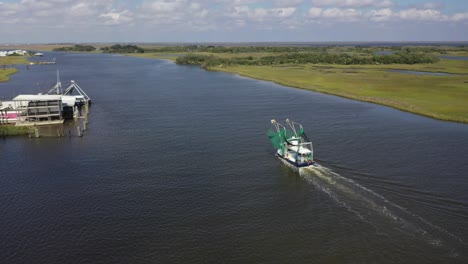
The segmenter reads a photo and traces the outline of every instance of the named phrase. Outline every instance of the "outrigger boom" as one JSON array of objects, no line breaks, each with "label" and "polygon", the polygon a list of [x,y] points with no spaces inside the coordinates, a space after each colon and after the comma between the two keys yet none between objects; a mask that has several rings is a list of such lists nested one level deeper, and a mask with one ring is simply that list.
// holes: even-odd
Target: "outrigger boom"
[{"label": "outrigger boom", "polygon": [[[57,71],[57,81],[56,85],[51,88],[46,94],[54,94],[66,96],[74,96],[81,101],[91,103],[91,99],[90,98],[78,84],[73,80],[71,80],[71,82],[70,86],[65,89],[66,90],[62,92],[62,84],[60,80],[60,77],[58,69]],[[74,95],[73,91],[77,91],[78,95]]]},{"label": "outrigger boom", "polygon": [[276,156],[282,161],[295,167],[296,168],[313,166],[317,166],[317,165],[313,158],[313,146],[311,141],[307,137],[301,124],[286,119],[286,123],[288,124],[288,128],[274,120],[271,120],[273,128],[268,131],[268,136],[272,144],[276,150]]}]

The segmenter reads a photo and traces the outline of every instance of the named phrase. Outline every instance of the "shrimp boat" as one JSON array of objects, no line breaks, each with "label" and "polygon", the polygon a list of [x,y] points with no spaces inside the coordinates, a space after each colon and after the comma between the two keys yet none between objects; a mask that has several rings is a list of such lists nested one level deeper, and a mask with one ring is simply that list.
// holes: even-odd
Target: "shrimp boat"
[{"label": "shrimp boat", "polygon": [[288,124],[288,128],[274,120],[271,119],[272,127],[267,133],[271,143],[276,150],[275,156],[277,156],[280,160],[296,169],[304,167],[317,167],[318,165],[313,158],[313,146],[311,141],[307,137],[301,124],[286,119],[286,123]]}]

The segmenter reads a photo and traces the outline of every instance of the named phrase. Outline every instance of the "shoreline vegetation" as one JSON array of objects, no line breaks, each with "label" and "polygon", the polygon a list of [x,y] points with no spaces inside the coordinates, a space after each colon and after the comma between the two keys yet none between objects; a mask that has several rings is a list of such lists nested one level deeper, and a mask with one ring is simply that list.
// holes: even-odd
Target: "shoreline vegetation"
[{"label": "shoreline vegetation", "polygon": [[[98,45],[94,46],[64,45],[63,49],[57,45],[42,50],[83,51],[81,47],[87,47],[85,52],[97,52],[114,53],[137,57],[170,60],[182,65],[199,65],[206,70],[226,72],[261,80],[270,81],[283,85],[388,106],[405,111],[441,120],[468,123],[468,46],[457,46],[374,46],[370,45],[342,46],[329,45],[317,46],[249,46],[245,45],[233,46],[192,45],[172,46],[138,46],[117,44],[112,46]],[[443,56],[454,56],[461,59],[451,59]]]},{"label": "shoreline vegetation", "polygon": [[[232,47],[194,46],[187,46],[146,48],[144,54],[125,54],[132,56],[159,59],[167,59],[183,65],[199,65],[206,70],[226,72],[261,80],[270,81],[286,86],[314,91],[387,106],[440,120],[468,123],[468,60],[441,59],[440,56],[468,56],[468,47],[419,46],[409,47],[246,47]],[[404,73],[406,71],[429,73],[426,75]],[[448,74],[447,76],[435,76],[441,73]],[[403,72],[392,72],[392,70],[403,70]]]},{"label": "shoreline vegetation", "polygon": [[0,125],[0,137],[10,136],[14,136],[27,135],[32,133],[32,127],[25,126],[5,125]]},{"label": "shoreline vegetation", "polygon": [[15,73],[19,71],[15,68],[3,68],[1,69],[0,70],[0,82],[5,82],[10,80],[10,75]]},{"label": "shoreline vegetation", "polygon": [[6,56],[4,57],[0,57],[0,82],[4,82],[9,81],[9,77],[10,75],[18,72],[18,70],[10,66],[24,64],[29,64],[29,62],[25,56]]},{"label": "shoreline vegetation", "polygon": [[53,50],[51,51],[56,51],[73,52],[92,52],[96,50],[96,47],[89,45],[74,45],[72,46],[65,46],[51,49]]}]

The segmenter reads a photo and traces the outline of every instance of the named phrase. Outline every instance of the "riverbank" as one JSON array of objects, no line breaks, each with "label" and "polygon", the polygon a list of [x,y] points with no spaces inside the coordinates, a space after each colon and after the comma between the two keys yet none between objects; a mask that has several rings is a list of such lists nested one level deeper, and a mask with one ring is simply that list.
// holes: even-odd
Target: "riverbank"
[{"label": "riverbank", "polygon": [[0,82],[4,82],[9,80],[9,75],[10,75],[15,73],[19,71],[15,68],[12,68],[8,67],[9,65],[28,64],[29,62],[26,57],[22,56],[8,56],[4,57],[0,57]]},{"label": "riverbank", "polygon": [[13,74],[19,71],[15,68],[6,68],[4,69],[0,69],[0,82],[10,81],[9,80],[9,75]]},{"label": "riverbank", "polygon": [[27,135],[31,133],[31,127],[24,126],[6,125],[0,125],[0,137],[8,136],[12,136]]},{"label": "riverbank", "polygon": [[287,86],[310,90],[388,106],[396,108],[401,110],[442,120],[468,123],[468,93],[467,89],[468,81],[468,76],[427,76],[388,72],[386,68],[374,67],[365,69],[327,66],[323,65],[294,65],[289,68],[265,66],[257,67],[242,66],[216,67],[208,68],[211,70],[224,71],[252,78],[270,81]]},{"label": "riverbank", "polygon": [[[392,107],[401,110],[441,120],[468,123],[468,73],[468,61],[462,60],[452,60],[441,59],[438,63],[429,64],[348,65],[324,64],[289,64],[270,66],[253,66],[243,65],[221,66],[208,66],[207,70],[228,72],[251,78],[275,82],[282,85],[319,92]],[[126,54],[132,56],[157,59],[165,59],[174,61],[180,54],[146,53],[137,55],[131,54]],[[418,75],[398,72],[391,72],[391,70],[402,70],[454,74],[445,76]],[[231,54],[213,55],[218,56],[240,56]]]},{"label": "riverbank", "polygon": [[[324,93],[388,106],[405,111],[441,120],[468,123],[468,74],[468,60],[447,59],[442,56],[467,56],[467,50],[463,47],[387,47],[308,47],[304,52],[292,47],[292,53],[317,54],[324,52],[328,54],[348,54],[352,59],[353,54],[368,56],[381,52],[394,52],[403,50],[409,55],[424,54],[441,58],[436,63],[400,64],[357,64],[347,65],[318,63],[281,63],[277,65],[247,65],[231,64],[205,65],[205,69],[215,71],[222,71],[261,80],[271,81],[282,85]],[[156,47],[145,46],[145,53],[130,53],[122,55],[144,58],[159,59],[174,61],[179,57],[188,54],[205,55],[229,60],[235,58],[255,60],[261,58],[288,54],[287,47],[215,47],[193,46]],[[184,51],[188,48],[203,50],[192,52]],[[204,51],[210,49],[214,52]],[[226,53],[223,49],[231,51]]]}]

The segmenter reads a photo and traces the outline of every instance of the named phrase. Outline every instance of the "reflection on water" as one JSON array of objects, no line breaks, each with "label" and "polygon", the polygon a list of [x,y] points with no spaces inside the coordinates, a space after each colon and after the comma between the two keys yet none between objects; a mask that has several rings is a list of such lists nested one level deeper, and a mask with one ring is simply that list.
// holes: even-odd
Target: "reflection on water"
[{"label": "reflection on water", "polygon": [[63,124],[51,125],[43,125],[32,127],[30,131],[29,137],[79,137],[83,136],[86,132],[87,128],[89,124],[86,124],[85,118],[76,118],[72,120],[66,120]]},{"label": "reflection on water", "polygon": [[[56,57],[62,80],[76,80],[94,100],[84,137],[67,136],[67,129],[74,133],[75,124],[66,123],[62,129],[66,139],[15,137],[0,140],[0,262],[6,263],[377,263],[466,263],[468,232],[468,179],[465,175],[468,170],[468,125],[438,121],[385,107],[287,87],[219,72],[207,72],[196,66],[180,66],[170,62],[102,54],[49,53],[45,56]],[[287,119],[300,121],[313,143],[318,162],[327,168],[299,174],[282,165],[276,157],[265,134],[271,119]],[[36,65],[13,76],[9,83],[0,83],[0,97],[11,98],[20,93],[37,93],[36,81],[55,80],[56,67]],[[51,127],[42,133],[56,136],[57,128]]]},{"label": "reflection on water", "polygon": [[402,73],[407,74],[423,75],[438,76],[455,76],[460,74],[453,74],[441,72],[430,72],[422,71],[404,70],[387,70],[390,72]]}]

